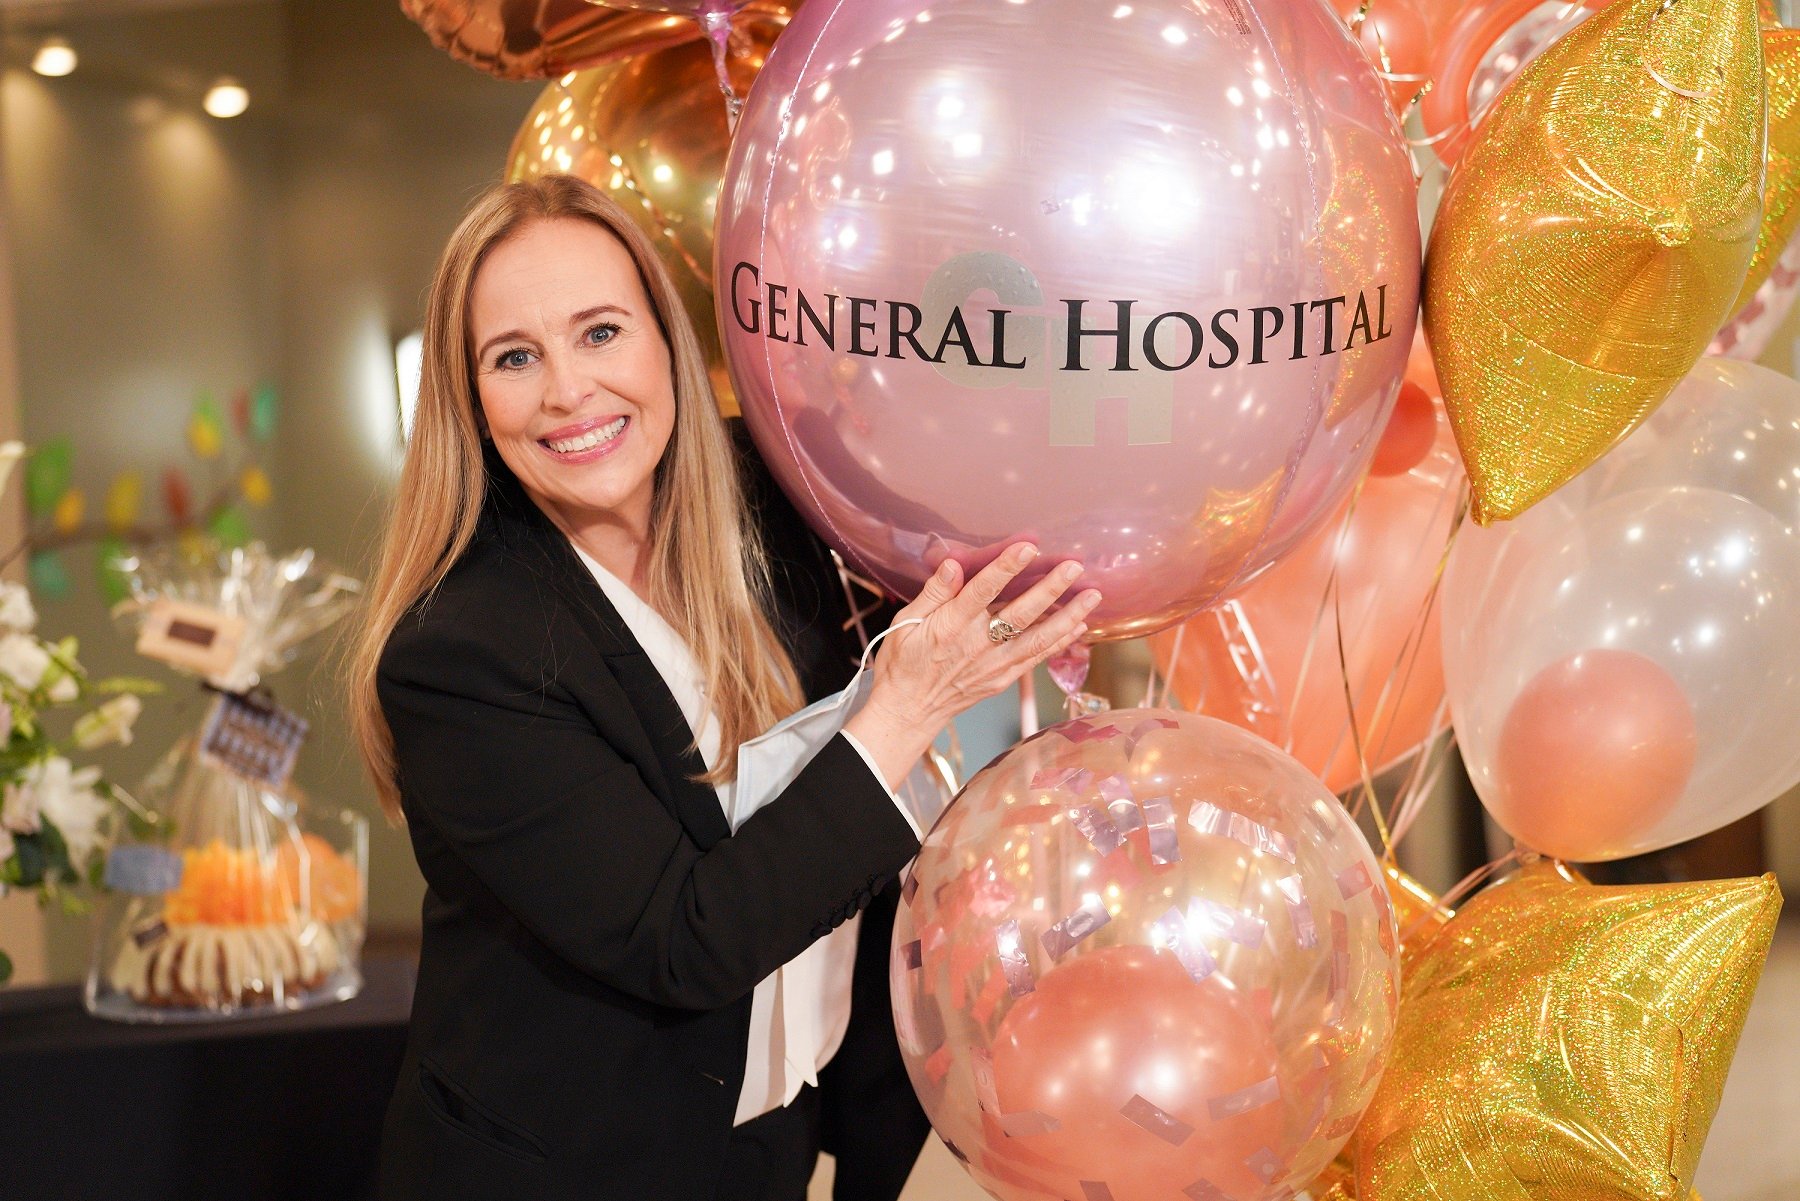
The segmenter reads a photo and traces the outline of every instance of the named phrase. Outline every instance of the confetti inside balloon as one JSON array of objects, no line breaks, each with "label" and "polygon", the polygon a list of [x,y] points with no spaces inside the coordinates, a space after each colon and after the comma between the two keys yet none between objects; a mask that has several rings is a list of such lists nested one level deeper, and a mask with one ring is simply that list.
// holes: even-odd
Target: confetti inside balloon
[{"label": "confetti inside balloon", "polygon": [[[525,119],[507,156],[507,178],[517,182],[550,173],[571,173],[604,190],[637,222],[669,268],[707,354],[713,387],[723,413],[735,416],[737,407],[720,345],[713,287],[714,222],[730,138],[708,50],[697,42],[580,72],[549,85]],[[730,65],[739,89],[748,89],[786,23],[786,16],[746,14],[737,21]]]},{"label": "confetti inside balloon", "polygon": [[1539,864],[1475,897],[1409,961],[1393,1059],[1355,1139],[1358,1201],[1562,1201],[1576,1197],[1628,1201],[1666,1201],[1686,1197],[1774,931],[1781,898],[1773,877],[1632,887],[1593,887],[1548,864]]},{"label": "confetti inside balloon", "polygon": [[1394,913],[1382,871],[1343,808],[1295,761],[1248,733],[1210,718],[1159,710],[1119,710],[1056,725],[1016,747],[971,780],[926,840],[906,891],[891,954],[896,1026],[910,1075],[935,1128],[984,1188],[1006,1201],[1106,1197],[1115,1201],[1288,1196],[1319,1174],[1351,1132],[1381,1073],[1399,985]]},{"label": "confetti inside balloon", "polygon": [[1426,276],[1426,324],[1452,421],[1473,486],[1472,513],[1480,523],[1514,517],[1584,469],[1647,414],[1690,369],[1737,299],[1758,231],[1764,122],[1760,37],[1754,0],[1619,0],[1569,33],[1529,65],[1499,100],[1449,183],[1433,231]]}]

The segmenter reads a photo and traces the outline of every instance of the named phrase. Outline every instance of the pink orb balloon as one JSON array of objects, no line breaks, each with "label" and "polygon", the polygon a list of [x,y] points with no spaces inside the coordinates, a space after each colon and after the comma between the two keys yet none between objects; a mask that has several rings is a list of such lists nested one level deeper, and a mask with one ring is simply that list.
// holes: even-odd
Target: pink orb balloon
[{"label": "pink orb balloon", "polygon": [[971,780],[926,840],[905,891],[891,954],[895,1021],[909,1073],[936,1130],[984,1188],[1005,1201],[1098,1197],[1134,1201],[1190,1197],[1285,1199],[1312,1181],[1346,1140],[1377,1085],[1393,1031],[1399,980],[1393,912],[1375,858],[1340,804],[1296,762],[1258,737],[1213,719],[1166,710],[1122,710],[1056,725],[1014,748]]},{"label": "pink orb balloon", "polygon": [[898,595],[912,595],[945,556],[975,571],[1014,538],[1037,540],[1045,567],[1074,556],[1106,597],[1089,624],[1099,639],[1148,633],[1216,600],[1269,564],[1335,510],[1372,451],[1403,373],[1416,315],[1419,248],[1413,177],[1403,140],[1371,69],[1325,6],[1256,0],[1202,6],[1180,0],[1114,5],[1085,0],[860,0],[803,6],[772,53],[746,106],[724,179],[715,266],[727,360],[752,434],[787,492],[854,567]]},{"label": "pink orb balloon", "polygon": [[1698,754],[1694,708],[1679,685],[1657,661],[1631,651],[1597,648],[1578,653],[1544,667],[1522,688],[1502,726],[1494,766],[1500,789],[1493,812],[1506,829],[1530,847],[1562,858],[1606,858],[1664,821],[1686,789]]}]

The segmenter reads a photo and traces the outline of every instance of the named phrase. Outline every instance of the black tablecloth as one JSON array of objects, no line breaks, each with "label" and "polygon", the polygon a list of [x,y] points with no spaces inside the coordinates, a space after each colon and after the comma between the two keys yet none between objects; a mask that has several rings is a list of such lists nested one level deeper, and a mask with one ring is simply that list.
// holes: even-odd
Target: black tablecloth
[{"label": "black tablecloth", "polygon": [[373,1197],[380,1124],[402,1055],[414,977],[410,960],[372,960],[364,964],[366,987],[354,1000],[303,1013],[190,1026],[128,1026],[87,1017],[75,987],[0,991],[0,1197],[28,1201],[350,1201]]}]

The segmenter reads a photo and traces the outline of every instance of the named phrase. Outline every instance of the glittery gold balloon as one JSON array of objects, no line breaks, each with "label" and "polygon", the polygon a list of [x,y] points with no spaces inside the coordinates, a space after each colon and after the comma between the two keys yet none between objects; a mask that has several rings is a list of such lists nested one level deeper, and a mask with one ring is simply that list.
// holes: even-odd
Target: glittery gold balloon
[{"label": "glittery gold balloon", "polygon": [[1539,863],[1473,899],[1406,962],[1397,1049],[1355,1136],[1356,1196],[1362,1201],[1670,1201],[1686,1197],[1770,943],[1781,902],[1773,877],[1652,886],[1594,887],[1553,864]]},{"label": "glittery gold balloon", "polygon": [[1481,523],[1513,517],[1581,471],[1651,411],[1694,364],[1738,297],[1759,228],[1765,117],[1761,48],[1755,0],[1618,0],[1559,40],[1526,68],[1497,103],[1450,181],[1433,230],[1426,271],[1426,325],[1451,418],[1472,484],[1472,513]]},{"label": "glittery gold balloon", "polygon": [[1762,34],[1767,96],[1768,134],[1762,222],[1749,272],[1733,307],[1734,315],[1746,305],[1769,275],[1800,224],[1800,30],[1766,26]]},{"label": "glittery gold balloon", "polygon": [[[508,154],[507,179],[513,182],[551,173],[571,173],[601,188],[633,215],[670,269],[708,357],[714,392],[727,416],[738,411],[718,340],[712,282],[714,216],[730,141],[725,105],[708,45],[693,42],[570,74],[550,85],[527,116]],[[750,11],[735,21],[729,71],[739,95],[745,93],[788,20],[782,13]]]}]

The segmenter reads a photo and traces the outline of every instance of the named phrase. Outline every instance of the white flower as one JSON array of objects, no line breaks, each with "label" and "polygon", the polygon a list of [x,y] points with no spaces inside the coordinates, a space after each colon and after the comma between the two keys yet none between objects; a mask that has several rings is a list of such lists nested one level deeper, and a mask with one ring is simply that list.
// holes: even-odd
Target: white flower
[{"label": "white flower", "polygon": [[80,697],[80,685],[74,677],[65,673],[60,675],[50,687],[47,694],[49,701],[55,704],[71,703]]},{"label": "white flower", "polygon": [[34,638],[26,634],[11,632],[0,636],[0,673],[9,678],[23,690],[32,691],[38,686],[52,662],[49,652]]},{"label": "white flower", "polygon": [[27,589],[17,583],[0,582],[0,627],[10,631],[29,632],[35,627],[37,617]]},{"label": "white flower", "polygon": [[74,736],[79,747],[92,750],[112,744],[129,745],[132,740],[132,727],[143,709],[139,696],[127,693],[111,698],[95,710],[79,719],[74,726]]},{"label": "white flower", "polygon": [[79,871],[84,868],[100,840],[100,825],[108,810],[107,801],[93,789],[100,779],[100,769],[91,766],[74,772],[69,761],[59,756],[53,756],[27,770],[28,781],[34,776],[42,816],[54,824],[68,846],[70,861]]},{"label": "white flower", "polygon": [[32,782],[32,769],[28,769],[23,779],[5,784],[3,797],[0,801],[0,826],[17,833],[36,833],[40,828],[38,791]]}]

